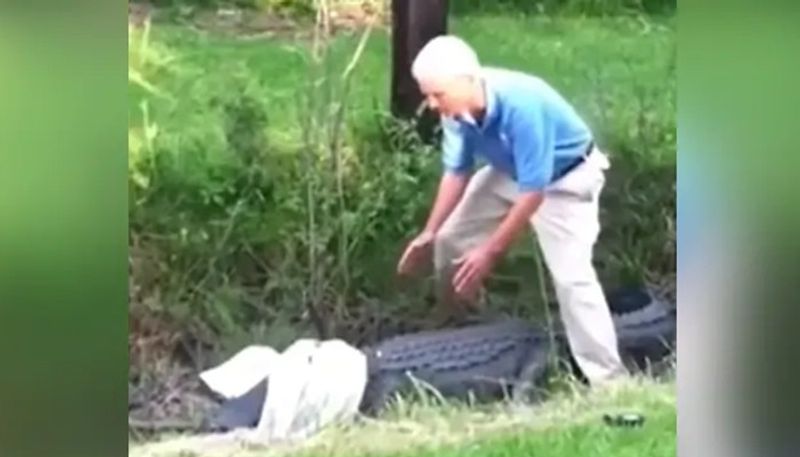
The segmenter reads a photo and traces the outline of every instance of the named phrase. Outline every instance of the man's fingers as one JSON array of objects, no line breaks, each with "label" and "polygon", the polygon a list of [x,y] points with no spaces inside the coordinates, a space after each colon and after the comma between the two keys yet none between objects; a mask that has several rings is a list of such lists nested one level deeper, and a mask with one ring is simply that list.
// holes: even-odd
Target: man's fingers
[{"label": "man's fingers", "polygon": [[476,272],[468,278],[461,284],[456,288],[456,293],[461,296],[468,299],[474,298],[474,296],[478,289],[480,284],[479,276]]},{"label": "man's fingers", "polygon": [[413,248],[409,247],[404,253],[400,260],[398,264],[398,273],[405,273],[409,270],[409,266],[414,250]]},{"label": "man's fingers", "polygon": [[468,293],[473,287],[475,280],[476,274],[472,273],[467,276],[459,283],[458,283],[453,287],[458,295],[464,296],[468,295]]},{"label": "man's fingers", "polygon": [[454,287],[461,282],[461,280],[468,270],[470,264],[464,263],[460,265],[458,261],[452,262],[457,268],[455,273],[452,279],[452,283]]},{"label": "man's fingers", "polygon": [[476,286],[474,280],[466,284],[462,285],[462,287],[456,290],[457,295],[463,298],[468,299],[472,298],[473,294],[476,289]]},{"label": "man's fingers", "polygon": [[453,280],[454,287],[456,292],[460,293],[472,280],[475,276],[476,271],[475,270],[471,263],[465,263],[458,271],[455,276]]},{"label": "man's fingers", "polygon": [[409,245],[406,249],[401,257],[401,258],[398,265],[401,266],[405,264],[410,256],[414,249],[413,245]]},{"label": "man's fingers", "polygon": [[457,268],[455,275],[453,277],[452,283],[454,287],[461,283],[474,267],[469,261],[469,257],[466,254],[453,261],[453,263]]},{"label": "man's fingers", "polygon": [[398,272],[403,273],[407,272],[419,258],[418,258],[422,251],[425,245],[414,241],[406,248],[398,264]]},{"label": "man's fingers", "polygon": [[[468,257],[466,254],[456,259],[451,261],[451,265],[459,271],[463,270],[467,263]],[[458,273],[456,273],[457,277]]]}]

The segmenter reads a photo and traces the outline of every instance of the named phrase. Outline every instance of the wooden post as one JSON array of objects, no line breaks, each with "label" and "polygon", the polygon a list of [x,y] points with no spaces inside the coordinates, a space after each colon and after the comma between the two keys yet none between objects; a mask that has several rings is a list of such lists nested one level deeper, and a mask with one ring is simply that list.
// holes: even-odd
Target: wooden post
[{"label": "wooden post", "polygon": [[[448,0],[392,0],[392,68],[391,91],[391,110],[394,116],[408,119],[414,117],[423,98],[416,82],[411,75],[411,66],[416,55],[427,42],[437,36],[447,33]],[[438,120],[429,110],[425,110],[419,122],[419,132],[423,138],[429,141],[432,139],[432,130]]]}]

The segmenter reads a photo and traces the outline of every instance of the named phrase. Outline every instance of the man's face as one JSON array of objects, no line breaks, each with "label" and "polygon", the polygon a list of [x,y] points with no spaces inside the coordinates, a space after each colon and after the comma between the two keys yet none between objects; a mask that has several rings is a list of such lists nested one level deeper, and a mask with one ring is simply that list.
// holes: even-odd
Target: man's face
[{"label": "man's face", "polygon": [[429,108],[446,116],[452,116],[464,113],[468,110],[475,91],[475,84],[472,78],[465,76],[457,76],[459,77],[437,78],[430,78],[419,80],[420,89],[425,98]]}]

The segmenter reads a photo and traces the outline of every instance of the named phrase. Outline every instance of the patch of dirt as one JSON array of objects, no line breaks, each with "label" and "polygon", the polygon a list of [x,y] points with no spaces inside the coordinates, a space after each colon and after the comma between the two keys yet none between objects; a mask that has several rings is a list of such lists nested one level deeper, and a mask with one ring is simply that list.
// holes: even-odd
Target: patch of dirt
[{"label": "patch of dirt", "polygon": [[296,36],[309,26],[295,19],[269,13],[227,9],[223,9],[215,11],[199,11],[190,18],[189,22],[192,27],[205,32],[251,38],[260,37],[279,37]]},{"label": "patch of dirt", "polygon": [[[309,37],[313,25],[314,17],[300,18],[292,17],[268,11],[258,11],[234,8],[204,9],[197,9],[189,7],[182,7],[175,9],[160,9],[148,3],[129,3],[129,23],[135,26],[142,26],[146,20],[182,23],[199,31],[232,36],[240,38]],[[381,27],[390,27],[388,9],[377,5],[381,2],[340,0],[332,3],[330,14],[331,33],[351,32],[371,24]]]},{"label": "patch of dirt", "polygon": [[176,365],[171,365],[147,376],[129,381],[129,438],[134,441],[150,440],[163,434],[175,432],[197,432],[201,427],[204,420],[219,404],[219,399],[203,385],[196,373]]}]

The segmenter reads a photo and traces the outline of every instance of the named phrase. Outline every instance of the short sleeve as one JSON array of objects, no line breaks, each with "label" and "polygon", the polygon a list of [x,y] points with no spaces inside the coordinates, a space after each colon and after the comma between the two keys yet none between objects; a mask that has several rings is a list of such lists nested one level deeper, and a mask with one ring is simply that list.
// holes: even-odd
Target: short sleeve
[{"label": "short sleeve", "polygon": [[445,170],[454,173],[466,173],[472,170],[474,163],[474,159],[471,151],[458,124],[452,120],[442,118],[442,128],[443,132],[442,139],[442,159]]},{"label": "short sleeve", "polygon": [[536,103],[519,108],[513,113],[510,136],[513,142],[512,148],[518,185],[521,191],[541,191],[549,184],[553,176],[554,166],[555,129],[553,123],[549,121],[542,106]]}]

